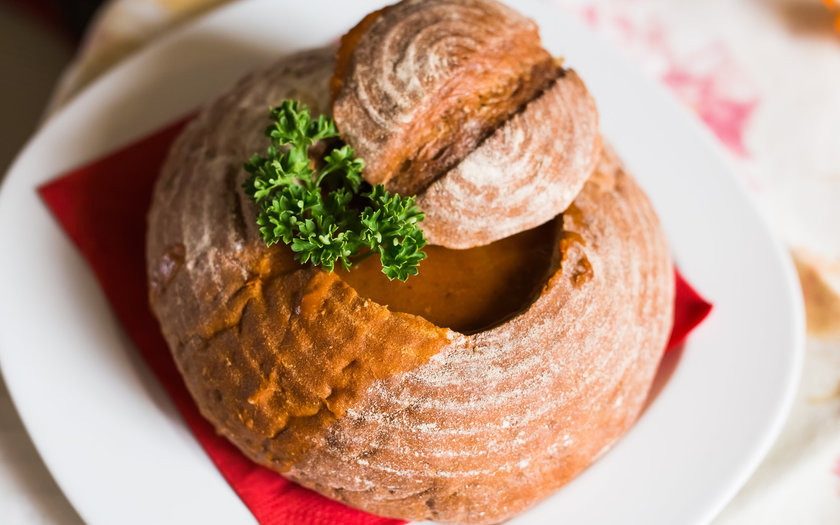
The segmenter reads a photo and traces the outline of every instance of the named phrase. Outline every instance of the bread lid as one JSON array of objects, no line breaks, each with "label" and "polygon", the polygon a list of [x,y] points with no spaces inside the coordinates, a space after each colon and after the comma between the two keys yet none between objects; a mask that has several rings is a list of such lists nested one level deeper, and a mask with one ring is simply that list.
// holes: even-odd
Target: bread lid
[{"label": "bread lid", "polygon": [[597,108],[582,81],[572,70],[565,70],[542,47],[535,23],[494,0],[408,0],[369,15],[342,39],[331,84],[334,116],[342,137],[367,164],[363,175],[371,184],[384,183],[389,190],[416,197],[427,218],[422,225],[429,243],[454,248],[465,248],[486,244],[546,222],[568,207],[595,166],[600,152]]}]

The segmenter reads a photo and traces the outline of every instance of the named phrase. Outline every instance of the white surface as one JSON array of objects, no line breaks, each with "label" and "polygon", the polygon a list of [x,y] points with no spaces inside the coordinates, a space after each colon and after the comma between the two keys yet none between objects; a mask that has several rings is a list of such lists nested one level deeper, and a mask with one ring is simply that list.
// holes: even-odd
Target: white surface
[{"label": "white surface", "polygon": [[[239,75],[295,48],[315,46],[334,38],[377,5],[378,1],[285,3],[257,0],[231,5],[159,41],[103,78],[50,121],[17,159],[0,194],[0,244],[16,248],[0,264],[0,362],[10,390],[31,436],[54,476],[85,520],[91,523],[246,523],[254,521],[213,467],[122,334],[86,266],[37,199],[33,187],[57,173],[95,157],[156,128],[224,89]],[[737,490],[770,447],[790,404],[801,359],[803,324],[792,268],[705,132],[657,87],[647,83],[627,64],[577,24],[543,4],[509,2],[539,20],[546,45],[580,71],[599,103],[604,130],[651,196],[668,233],[679,264],[690,280],[716,304],[712,315],[693,336],[673,376],[639,423],[611,453],[544,503],[517,519],[514,523],[687,524],[707,522]]]}]

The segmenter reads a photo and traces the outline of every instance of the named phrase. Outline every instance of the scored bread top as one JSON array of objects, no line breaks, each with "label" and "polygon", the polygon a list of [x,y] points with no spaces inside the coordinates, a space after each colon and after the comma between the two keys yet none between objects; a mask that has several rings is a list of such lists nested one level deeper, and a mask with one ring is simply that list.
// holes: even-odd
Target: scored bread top
[{"label": "scored bread top", "polygon": [[535,23],[493,0],[408,0],[369,15],[342,38],[331,84],[334,117],[341,136],[366,163],[363,175],[368,181],[404,195],[417,195],[419,208],[427,214],[423,227],[428,243],[453,248],[468,248],[486,244],[541,224],[565,210],[593,170],[600,153],[597,108],[583,83],[574,71],[564,69],[542,47]]},{"label": "scored bread top", "polygon": [[580,191],[599,159],[601,146],[595,104],[578,75],[573,70],[567,70],[540,96],[506,122],[461,162],[418,195],[416,204],[427,214],[421,226],[429,243],[459,249],[486,244],[545,223],[567,208]]},{"label": "scored bread top", "polygon": [[409,195],[417,193],[475,148],[492,130],[545,88],[560,71],[551,55],[542,48],[536,24],[513,10],[493,0],[407,0],[369,15],[341,40],[333,83],[334,96],[333,113],[341,136],[366,163],[365,178],[373,184],[382,183],[391,191]]}]

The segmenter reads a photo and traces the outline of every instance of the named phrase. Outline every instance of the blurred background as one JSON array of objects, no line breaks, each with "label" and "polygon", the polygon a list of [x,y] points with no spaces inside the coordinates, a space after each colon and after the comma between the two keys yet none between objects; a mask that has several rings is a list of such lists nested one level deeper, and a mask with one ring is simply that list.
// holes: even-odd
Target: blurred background
[{"label": "blurred background", "polygon": [[[621,49],[636,66],[664,85],[705,124],[727,154],[795,260],[806,302],[809,336],[801,387],[794,409],[775,448],[744,489],[715,521],[715,525],[764,524],[840,524],[840,0],[537,0],[557,5]],[[20,148],[42,123],[113,66],[173,28],[233,0],[0,0],[0,180]],[[81,522],[40,461],[16,414],[4,386],[0,383],[0,523],[11,525],[37,523],[73,524]]]}]

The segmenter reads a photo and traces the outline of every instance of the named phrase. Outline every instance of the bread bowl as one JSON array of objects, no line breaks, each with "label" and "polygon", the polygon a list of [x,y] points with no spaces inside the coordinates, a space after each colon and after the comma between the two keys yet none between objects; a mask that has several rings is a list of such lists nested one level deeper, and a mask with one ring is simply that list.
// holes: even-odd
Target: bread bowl
[{"label": "bread bowl", "polygon": [[261,130],[266,107],[289,97],[305,101],[317,114],[331,111],[330,81],[337,66],[333,47],[288,56],[268,70],[252,74],[201,112],[175,143],[157,185],[150,214],[147,253],[151,304],[189,389],[204,416],[249,457],[326,496],[374,513],[409,519],[432,519],[447,523],[497,523],[521,512],[579,473],[626,431],[639,413],[669,333],[673,301],[673,274],[667,245],[649,201],[607,147],[571,203],[535,230],[526,225],[497,241],[483,239],[467,251],[432,246],[418,276],[403,284],[389,283],[366,263],[348,271],[329,272],[297,262],[284,244],[266,247],[253,220],[254,204],[241,192],[243,159],[265,146]]}]

